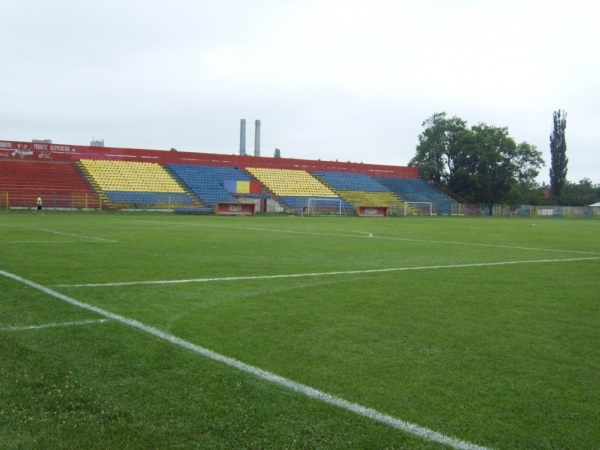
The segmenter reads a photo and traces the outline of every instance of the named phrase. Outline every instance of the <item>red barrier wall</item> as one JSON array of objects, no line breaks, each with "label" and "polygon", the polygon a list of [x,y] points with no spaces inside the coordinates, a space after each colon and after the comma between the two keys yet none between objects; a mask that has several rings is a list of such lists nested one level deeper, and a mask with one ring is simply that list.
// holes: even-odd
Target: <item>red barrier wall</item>
[{"label": "red barrier wall", "polygon": [[359,206],[356,211],[357,211],[357,215],[364,217],[386,217],[388,214],[388,207],[386,206],[377,207],[369,206]]},{"label": "red barrier wall", "polygon": [[215,206],[215,215],[255,215],[255,204],[251,203],[217,203]]},{"label": "red barrier wall", "polygon": [[232,155],[175,151],[86,146],[45,143],[0,140],[0,160],[9,159],[68,161],[77,161],[81,159],[112,160],[147,162],[153,162],[164,166],[168,164],[185,164],[231,166],[236,166],[242,169],[250,167],[273,168],[303,170],[309,172],[324,171],[358,173],[378,177],[405,178],[418,178],[418,168],[410,167],[329,161],[317,161],[300,159],[263,157]]}]

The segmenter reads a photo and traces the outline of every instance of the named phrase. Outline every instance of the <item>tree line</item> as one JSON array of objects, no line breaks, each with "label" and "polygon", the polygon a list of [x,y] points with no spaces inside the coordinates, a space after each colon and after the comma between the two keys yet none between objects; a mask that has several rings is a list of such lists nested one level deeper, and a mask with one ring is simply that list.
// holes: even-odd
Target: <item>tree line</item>
[{"label": "tree line", "polygon": [[497,127],[482,123],[468,127],[466,121],[456,116],[450,117],[444,112],[435,113],[423,122],[424,131],[420,134],[415,156],[409,161],[409,166],[419,166],[420,177],[448,189],[468,203],[487,204],[491,210],[494,204],[558,204],[576,206],[588,205],[600,200],[600,185],[595,185],[587,178],[577,183],[568,183],[567,178],[566,112],[559,110],[553,114],[553,129],[550,139],[551,162],[549,187],[537,183],[536,179],[545,163],[537,147],[526,142],[517,143],[509,134],[507,127]]}]

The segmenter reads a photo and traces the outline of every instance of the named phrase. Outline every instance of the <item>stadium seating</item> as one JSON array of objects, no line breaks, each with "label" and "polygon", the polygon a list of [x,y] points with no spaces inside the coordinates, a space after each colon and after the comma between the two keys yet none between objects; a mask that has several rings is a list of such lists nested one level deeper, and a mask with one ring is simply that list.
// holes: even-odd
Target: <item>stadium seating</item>
[{"label": "stadium seating", "polygon": [[292,196],[296,197],[300,196],[309,197],[338,197],[334,192],[307,172],[300,170],[282,169],[260,168],[252,168],[248,167],[247,170],[249,172],[260,181],[272,192],[278,196]]},{"label": "stadium seating", "polygon": [[315,176],[323,181],[330,186],[336,191],[357,191],[380,192],[390,192],[387,188],[383,186],[372,178],[366,175],[362,174],[338,172],[314,172]]},{"label": "stadium seating", "polygon": [[392,193],[390,192],[380,192],[358,191],[340,191],[341,196],[356,208],[363,206],[386,206],[391,213],[398,213],[404,210],[404,202]]},{"label": "stadium seating", "polygon": [[184,164],[170,164],[166,167],[173,175],[177,179],[199,198],[207,207],[214,207],[215,204],[223,202],[233,202],[237,201],[236,197],[225,188],[225,181],[246,181],[248,182],[252,180],[246,173],[233,167],[223,166],[190,165]]},{"label": "stadium seating", "polygon": [[99,204],[99,198],[75,164],[69,162],[0,160],[0,191],[9,198],[3,200],[13,207],[35,207],[37,197],[41,195],[45,208],[97,208]]},{"label": "stadium seating", "polygon": [[[291,208],[296,209],[307,206],[309,199],[338,199],[343,200],[332,190],[316,178],[307,172],[300,170],[249,167],[245,169],[264,184],[274,195]],[[342,206],[347,210],[351,210],[352,206],[345,201]]]},{"label": "stadium seating", "polygon": [[437,214],[441,214],[448,215],[452,214],[452,209],[461,204],[451,197],[445,194],[426,181],[421,179],[380,178],[375,178],[375,180],[383,185],[393,192],[400,196],[407,202],[427,202],[432,203]]},{"label": "stadium seating", "polygon": [[182,186],[161,166],[155,163],[102,160],[94,160],[82,159],[80,163],[92,182],[106,197],[114,205],[127,205],[133,208],[145,208],[172,209],[177,207],[194,205],[198,202],[184,190]]},{"label": "stadium seating", "polygon": [[147,163],[101,160],[81,160],[80,162],[85,166],[88,172],[94,179],[101,189],[105,190],[120,191],[165,192],[174,192],[185,193],[184,189],[177,183],[163,167],[155,163]]},{"label": "stadium seating", "polygon": [[372,178],[363,174],[335,172],[315,172],[314,175],[330,186],[340,196],[356,208],[363,206],[386,206],[393,213],[398,213],[404,210],[404,202],[396,195]]}]

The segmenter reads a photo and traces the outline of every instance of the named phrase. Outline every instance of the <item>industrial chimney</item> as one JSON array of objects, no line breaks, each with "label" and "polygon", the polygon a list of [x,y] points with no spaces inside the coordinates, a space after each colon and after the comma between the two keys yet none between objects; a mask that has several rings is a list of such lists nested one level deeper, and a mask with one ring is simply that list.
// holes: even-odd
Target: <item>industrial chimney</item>
[{"label": "industrial chimney", "polygon": [[241,119],[240,130],[240,147],[239,154],[242,156],[246,155],[246,121],[245,119]]},{"label": "industrial chimney", "polygon": [[254,156],[259,157],[260,155],[260,133],[261,121],[256,119],[255,124],[255,141]]}]

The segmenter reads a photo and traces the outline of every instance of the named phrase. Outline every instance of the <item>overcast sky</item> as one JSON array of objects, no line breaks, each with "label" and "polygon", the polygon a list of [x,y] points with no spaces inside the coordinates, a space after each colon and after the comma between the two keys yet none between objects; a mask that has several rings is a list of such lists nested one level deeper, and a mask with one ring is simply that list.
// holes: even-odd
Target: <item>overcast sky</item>
[{"label": "overcast sky", "polygon": [[270,157],[278,147],[283,157],[404,165],[414,156],[423,121],[438,111],[458,116],[472,125],[480,123],[507,128],[517,142],[527,141],[542,150],[545,164],[538,181],[549,183],[549,144],[553,110],[567,111],[568,180],[576,182],[586,177],[600,184],[600,4],[591,0],[369,0],[99,0],[3,0],[0,4],[1,29],[0,36],[0,140],[52,139],[55,143],[89,145],[92,138],[105,140],[105,146],[179,150],[231,154],[239,152],[240,119],[247,119],[247,153],[254,154],[254,120],[262,121],[261,154]]}]

